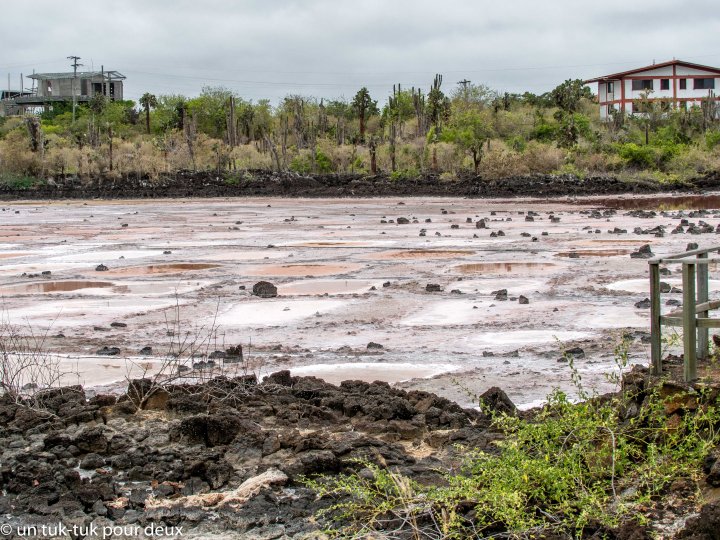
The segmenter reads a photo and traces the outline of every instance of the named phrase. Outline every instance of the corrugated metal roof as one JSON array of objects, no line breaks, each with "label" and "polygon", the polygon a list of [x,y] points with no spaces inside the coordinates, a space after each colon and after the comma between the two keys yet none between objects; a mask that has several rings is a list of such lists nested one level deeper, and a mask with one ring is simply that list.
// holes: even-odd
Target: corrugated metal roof
[{"label": "corrugated metal roof", "polygon": [[104,76],[116,80],[123,80],[127,78],[125,76],[116,71],[107,71],[103,72],[99,71],[94,71],[90,72],[78,72],[77,75],[72,72],[44,73],[36,73],[28,76],[29,78],[39,80],[49,80],[68,79],[72,79],[76,76],[78,78],[88,78],[101,77],[104,72]]}]

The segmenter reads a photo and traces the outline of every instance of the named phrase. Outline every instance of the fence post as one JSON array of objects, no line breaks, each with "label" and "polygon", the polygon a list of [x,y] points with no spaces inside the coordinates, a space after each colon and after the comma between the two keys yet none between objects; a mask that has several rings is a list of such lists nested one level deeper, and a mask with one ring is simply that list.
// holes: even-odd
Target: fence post
[{"label": "fence post", "polygon": [[655,375],[660,375],[662,371],[662,361],[661,354],[662,336],[661,319],[660,284],[659,263],[651,262],[649,265],[650,278],[651,318],[651,325],[650,329],[651,337],[651,353],[652,373]]},{"label": "fence post", "polygon": [[[706,303],[709,299],[709,271],[708,264],[698,264],[696,269],[697,277],[697,303]],[[697,346],[698,348],[698,359],[702,360],[708,358],[709,344],[709,328],[697,328],[698,340]],[[697,314],[698,318],[707,318],[709,314],[708,310]],[[699,259],[707,259],[708,253],[702,253],[697,255]]]},{"label": "fence post", "polygon": [[687,383],[697,378],[697,345],[696,308],[696,271],[695,264],[687,263],[683,263],[683,331],[684,353],[684,378]]}]

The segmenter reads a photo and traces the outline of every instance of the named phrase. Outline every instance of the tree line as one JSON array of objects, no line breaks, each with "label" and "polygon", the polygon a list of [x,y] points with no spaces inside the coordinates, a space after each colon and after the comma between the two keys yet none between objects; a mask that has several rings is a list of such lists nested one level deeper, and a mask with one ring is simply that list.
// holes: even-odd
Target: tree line
[{"label": "tree line", "polygon": [[643,114],[629,115],[615,111],[608,120],[601,120],[593,92],[579,80],[568,79],[546,94],[497,92],[485,85],[463,81],[448,91],[441,74],[436,75],[426,89],[395,85],[385,96],[372,96],[367,87],[360,88],[351,99],[329,99],[290,94],[273,106],[269,100],[250,101],[226,87],[205,87],[198,96],[144,94],[138,101],[111,101],[100,95],[80,107],[74,121],[68,104],[56,104],[39,116],[0,118],[0,174],[6,177],[101,174],[137,174],[151,177],[183,169],[234,172],[262,168],[301,173],[383,173],[399,178],[433,173],[449,178],[468,173],[489,177],[533,173],[570,173],[580,176],[597,173],[648,174],[659,180],[679,180],[716,169],[720,163],[716,104],[712,95],[699,106],[686,110],[668,109],[648,94],[641,102]]}]

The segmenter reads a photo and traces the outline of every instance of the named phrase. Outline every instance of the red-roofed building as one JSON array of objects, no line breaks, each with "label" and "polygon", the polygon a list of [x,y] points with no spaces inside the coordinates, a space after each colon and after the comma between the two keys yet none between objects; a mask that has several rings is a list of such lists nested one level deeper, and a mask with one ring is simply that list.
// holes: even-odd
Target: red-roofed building
[{"label": "red-roofed building", "polygon": [[720,86],[720,68],[711,67],[678,60],[674,60],[603,76],[583,81],[587,84],[597,82],[601,118],[608,118],[613,110],[624,110],[626,114],[641,113],[638,103],[646,92],[651,100],[657,100],[668,107],[687,109],[695,105],[699,106],[704,98],[711,96],[716,100],[720,99],[714,96],[714,90]]}]

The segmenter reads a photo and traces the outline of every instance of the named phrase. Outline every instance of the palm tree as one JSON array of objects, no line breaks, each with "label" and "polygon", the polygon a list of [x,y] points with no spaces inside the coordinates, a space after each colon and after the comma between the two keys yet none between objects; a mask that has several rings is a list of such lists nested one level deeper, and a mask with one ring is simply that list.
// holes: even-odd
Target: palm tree
[{"label": "palm tree", "polygon": [[139,101],[145,111],[146,121],[146,130],[149,135],[150,133],[150,108],[155,108],[158,104],[156,96],[147,92],[143,94]]}]

